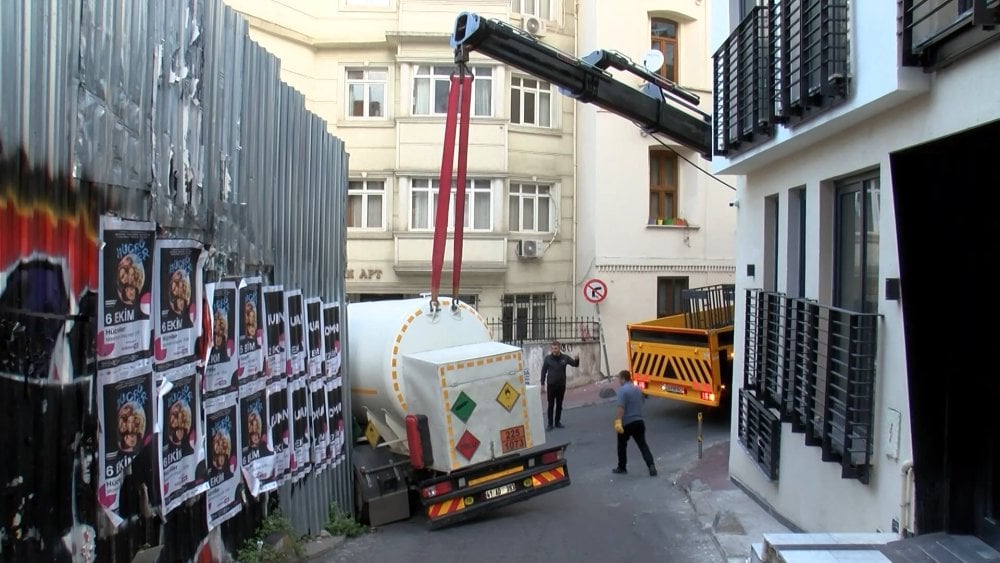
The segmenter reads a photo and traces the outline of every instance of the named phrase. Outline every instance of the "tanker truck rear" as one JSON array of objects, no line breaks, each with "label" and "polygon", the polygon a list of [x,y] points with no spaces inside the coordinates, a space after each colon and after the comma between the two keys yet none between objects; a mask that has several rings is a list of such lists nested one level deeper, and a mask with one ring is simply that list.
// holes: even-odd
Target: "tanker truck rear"
[{"label": "tanker truck rear", "polygon": [[439,308],[431,306],[429,297],[349,304],[348,366],[353,415],[365,432],[353,449],[356,507],[362,520],[373,526],[410,518],[417,508],[424,513],[431,528],[438,528],[471,518],[485,511],[568,486],[570,481],[564,454],[568,443],[546,445],[540,388],[525,382],[522,349],[494,341],[482,316],[466,303],[442,297]]}]

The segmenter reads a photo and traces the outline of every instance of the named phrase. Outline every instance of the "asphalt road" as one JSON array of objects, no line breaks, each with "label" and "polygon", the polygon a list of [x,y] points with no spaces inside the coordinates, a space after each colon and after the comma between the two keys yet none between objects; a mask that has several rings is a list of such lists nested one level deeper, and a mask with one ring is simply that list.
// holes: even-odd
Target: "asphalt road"
[{"label": "asphalt road", "polygon": [[[621,476],[610,473],[616,462],[616,443],[612,422],[614,404],[600,404],[570,409],[562,415],[566,428],[549,432],[549,441],[569,441],[567,457],[571,486],[496,510],[475,520],[435,531],[426,529],[422,515],[380,527],[365,536],[348,539],[320,561],[329,562],[424,562],[498,562],[519,561],[574,562],[719,562],[723,560],[709,533],[698,520],[682,489],[674,485],[674,477],[698,457],[698,408],[670,401],[649,398],[646,402],[647,437],[660,474],[650,478],[635,444],[629,443],[629,473]],[[729,418],[706,412],[702,422],[703,448],[729,438]]]}]

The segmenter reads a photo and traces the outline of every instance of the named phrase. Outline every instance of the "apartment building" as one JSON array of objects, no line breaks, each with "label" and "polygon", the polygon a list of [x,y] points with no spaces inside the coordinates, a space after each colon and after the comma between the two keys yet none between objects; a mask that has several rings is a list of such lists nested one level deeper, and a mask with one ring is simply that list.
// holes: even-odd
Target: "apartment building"
[{"label": "apartment building", "polygon": [[[531,2],[446,2],[427,0],[351,0],[286,2],[234,0],[228,3],[247,17],[252,38],[280,58],[283,79],[304,93],[309,108],[324,118],[348,149],[350,174],[346,289],[351,301],[415,296],[431,291],[431,257],[450,79],[456,68],[449,40],[456,18],[463,10],[501,19],[519,27],[532,20],[536,34],[558,49],[573,52],[576,24],[573,4],[565,1],[547,7]],[[556,87],[473,52],[468,65],[474,76],[470,121],[463,254],[459,294],[488,317],[506,316],[510,330],[529,330],[531,319],[572,314],[573,292],[575,174],[574,167],[574,102],[558,93]],[[452,295],[452,244],[447,244],[440,294]]]},{"label": "apartment building", "polygon": [[739,401],[734,401],[730,475],[798,528],[814,532],[896,532],[903,536],[940,533],[974,535],[995,548],[1000,546],[1000,427],[993,409],[1000,392],[986,337],[972,329],[992,307],[986,272],[997,181],[992,171],[1000,129],[1000,1],[950,0],[883,2],[852,0],[720,1],[712,3],[716,172],[743,176],[737,195],[737,342],[736,373]]},{"label": "apartment building", "polygon": [[[477,306],[483,315],[506,319],[498,339],[544,338],[543,318],[597,315],[597,309],[582,296],[585,280],[602,277],[611,290],[600,310],[613,371],[626,366],[624,325],[679,308],[681,288],[732,279],[732,238],[735,213],[726,206],[729,189],[696,168],[708,169],[707,161],[667,139],[654,139],[626,120],[573,101],[554,85],[474,52],[468,64],[474,74],[460,295]],[[503,20],[567,54],[583,54],[598,48],[619,50],[637,62],[653,45],[665,54],[662,75],[700,95],[702,112],[711,110],[707,45],[708,2],[637,2],[624,11],[607,2],[548,0],[442,2],[431,0],[352,0],[296,2],[230,0],[229,4],[246,16],[253,38],[280,58],[283,78],[304,93],[309,108],[325,118],[350,151],[350,175],[347,292],[353,301],[417,295],[430,290],[434,218],[445,131],[446,102],[455,58],[448,41],[456,17],[464,10]],[[449,242],[441,294],[452,294]],[[672,225],[674,218],[687,219],[686,227]]]},{"label": "apartment building", "polygon": [[[626,324],[682,312],[682,290],[734,281],[736,210],[728,205],[735,193],[734,179],[710,174],[711,163],[697,152],[661,135],[653,135],[625,119],[590,104],[577,105],[578,258],[576,279],[580,286],[577,292],[578,310],[587,315],[599,311],[606,340],[608,364],[611,374],[627,367]],[[635,0],[629,2],[579,1],[580,27],[578,46],[580,57],[598,49],[618,51],[639,65],[645,62],[650,49],[664,54],[656,73],[698,98],[697,108],[708,116],[712,110],[712,81],[708,37],[711,13],[709,1]],[[594,278],[607,286],[606,298],[595,306],[586,299],[583,284]],[[618,80],[640,87],[644,81],[628,72],[614,71]]]}]

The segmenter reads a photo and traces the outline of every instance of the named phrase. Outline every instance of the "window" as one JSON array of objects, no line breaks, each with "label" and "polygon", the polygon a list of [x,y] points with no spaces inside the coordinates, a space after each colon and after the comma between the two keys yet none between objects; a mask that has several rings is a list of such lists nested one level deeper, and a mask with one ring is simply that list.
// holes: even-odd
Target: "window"
[{"label": "window", "polygon": [[543,19],[551,19],[551,11],[550,0],[511,0],[511,11],[514,13],[528,14],[536,16]]},{"label": "window", "polygon": [[650,179],[649,224],[656,224],[658,219],[672,219],[676,217],[677,209],[677,159],[675,154],[665,151],[654,150],[650,152]]},{"label": "window", "polygon": [[347,227],[357,229],[382,229],[384,225],[385,184],[383,180],[351,180],[349,183],[348,200]]},{"label": "window", "polygon": [[657,18],[653,18],[651,22],[651,48],[660,51],[664,56],[664,62],[658,73],[663,77],[675,83],[678,83],[678,51],[677,32],[678,24],[672,20]]},{"label": "window", "polygon": [[541,127],[551,127],[551,110],[552,88],[550,83],[532,78],[517,76],[511,76],[511,122],[517,124],[533,125]]},{"label": "window", "polygon": [[509,197],[509,223],[511,231],[524,232],[551,232],[551,219],[550,186],[528,183],[511,183]]},{"label": "window", "polygon": [[385,100],[387,87],[388,71],[384,68],[375,68],[371,69],[347,69],[347,111],[349,117],[360,117],[364,118],[385,117]]},{"label": "window", "polygon": [[[448,97],[451,85],[451,75],[457,71],[453,65],[432,66],[428,65],[419,65],[414,76],[413,99],[413,115],[446,115],[447,109]],[[472,115],[476,117],[491,117],[492,111],[493,67],[487,66],[470,66],[473,77]]]},{"label": "window", "polygon": [[678,278],[670,277],[657,277],[656,317],[659,318],[684,312],[683,291],[688,289],[689,279],[685,277]]},{"label": "window", "polygon": [[502,297],[502,342],[511,342],[527,340],[546,340],[549,336],[546,332],[546,320],[555,317],[555,296],[549,292],[539,294],[509,294]]},{"label": "window", "polygon": [[805,280],[807,260],[806,247],[806,188],[797,188],[789,191],[788,228],[787,271],[786,290],[787,294],[794,297],[805,297]]},{"label": "window", "polygon": [[[464,230],[487,231],[492,230],[492,196],[491,181],[487,179],[472,179],[466,181],[465,198]],[[411,215],[410,228],[414,230],[429,230],[434,229],[439,187],[439,179],[415,178],[411,182]],[[449,230],[454,228],[455,195],[453,191],[449,207]]]},{"label": "window", "polygon": [[878,293],[880,186],[878,175],[873,175],[837,184],[836,230],[834,306],[863,313],[877,313]]}]

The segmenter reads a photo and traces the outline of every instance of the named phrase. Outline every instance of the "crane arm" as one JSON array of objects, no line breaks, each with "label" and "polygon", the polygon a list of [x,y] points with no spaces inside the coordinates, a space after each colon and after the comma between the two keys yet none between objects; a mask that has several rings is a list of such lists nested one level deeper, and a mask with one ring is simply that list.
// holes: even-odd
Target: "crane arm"
[{"label": "crane arm", "polygon": [[[647,131],[666,135],[680,144],[698,152],[706,159],[711,159],[711,117],[697,109],[698,98],[616,52],[599,50],[581,59],[562,52],[499,20],[482,18],[475,13],[463,12],[457,17],[451,41],[457,63],[466,63],[470,52],[476,51],[557,86],[566,94],[582,102],[590,103],[635,122]],[[644,91],[617,80],[607,70],[607,66],[627,71],[649,81]]]}]

